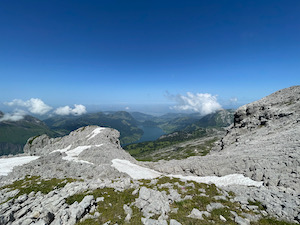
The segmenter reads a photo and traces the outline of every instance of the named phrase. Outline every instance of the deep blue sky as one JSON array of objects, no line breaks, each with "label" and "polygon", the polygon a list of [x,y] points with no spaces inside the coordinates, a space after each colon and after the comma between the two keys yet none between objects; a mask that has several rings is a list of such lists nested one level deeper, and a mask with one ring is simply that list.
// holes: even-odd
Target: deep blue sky
[{"label": "deep blue sky", "polygon": [[85,1],[26,0],[22,1],[0,1],[0,91],[0,102],[10,101],[14,99],[21,99],[25,101],[31,98],[41,98],[46,104],[59,106],[74,104],[94,105],[112,104],[116,105],[149,104],[169,104],[171,99],[166,97],[166,91],[172,95],[184,95],[188,92],[217,94],[218,101],[224,105],[230,98],[237,97],[239,104],[251,102],[282,88],[300,84],[300,0],[260,0],[256,1],[238,0],[155,1],[138,1],[90,0]]}]

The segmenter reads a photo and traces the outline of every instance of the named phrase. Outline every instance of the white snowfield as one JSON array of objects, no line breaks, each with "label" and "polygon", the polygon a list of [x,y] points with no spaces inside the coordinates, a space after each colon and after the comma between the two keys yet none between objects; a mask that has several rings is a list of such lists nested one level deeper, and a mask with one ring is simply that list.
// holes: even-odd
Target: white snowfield
[{"label": "white snowfield", "polygon": [[[213,183],[218,186],[239,185],[252,186],[261,187],[263,182],[254,181],[247,177],[245,177],[241,174],[232,174],[220,177],[214,176],[207,176],[203,177],[195,176],[188,176],[168,174],[163,174],[154,170],[137,165],[127,160],[113,159],[111,166],[115,168],[119,171],[128,174],[131,178],[136,179],[153,179],[164,175],[165,176],[177,178],[184,180],[190,181],[194,181],[200,183]],[[15,166],[19,166],[30,162],[39,158],[39,156],[21,156],[23,157],[4,158],[0,160],[0,176],[5,176],[12,171]],[[64,152],[68,155],[62,158],[65,160],[91,164],[90,162],[78,159],[79,154],[83,151],[92,147],[93,146],[79,146],[71,150],[71,144],[69,146],[63,149],[59,149],[52,152]],[[98,147],[102,145],[96,145]]]},{"label": "white snowfield", "polygon": [[[30,162],[39,158],[39,156],[24,156],[20,157],[4,158],[0,159],[0,176],[6,176],[12,171],[15,166],[19,166]],[[78,159],[79,154],[83,151],[92,147],[93,146],[99,147],[103,145],[104,144],[99,144],[99,145],[79,146],[73,149],[71,149],[72,145],[70,145],[63,149],[58,149],[51,152],[63,152],[67,154],[67,156],[64,156],[62,159],[75,162],[93,164],[93,163],[83,160]]]},{"label": "white snowfield", "polygon": [[[85,150],[91,148],[92,146],[93,145],[83,146],[79,146],[75,148],[70,150],[71,146],[70,144],[69,146],[63,149],[58,149],[51,152],[63,152],[67,154],[67,156],[64,156],[62,159],[70,161],[79,162],[84,163],[93,164],[93,163],[83,160],[78,159],[79,154]],[[101,145],[95,145],[93,146],[99,147],[103,145],[104,144],[99,144]]]},{"label": "white snowfield", "polygon": [[[203,177],[195,176],[191,176],[175,175],[169,174],[164,176],[178,178],[184,180],[190,181],[194,181],[200,183],[206,183],[208,184],[213,183],[218,186],[239,185],[252,186],[261,187],[263,182],[254,181],[247,177],[245,177],[241,174],[232,174],[220,177],[214,176],[207,176]],[[119,171],[128,174],[131,178],[136,179],[152,179],[163,175],[165,175],[154,170],[137,165],[132,163],[127,160],[113,159],[112,162],[112,167],[116,168]]]},{"label": "white snowfield", "polygon": [[137,165],[132,163],[127,160],[115,159],[113,159],[112,162],[112,167],[116,168],[119,171],[125,173],[127,173],[131,178],[136,179],[151,179],[156,178],[162,175],[162,173],[160,173],[154,170]]},{"label": "white snowfield", "polygon": [[168,175],[166,176],[177,178],[184,180],[194,181],[200,183],[207,183],[205,184],[213,183],[218,186],[238,185],[250,186],[254,186],[258,187],[263,185],[261,184],[264,182],[258,182],[251,179],[241,174],[229,174],[231,175],[226,175],[221,177],[213,176],[206,176],[202,177],[196,176],[192,176],[172,175]]},{"label": "white snowfield", "polygon": [[101,132],[101,130],[107,129],[103,127],[99,127],[99,128],[94,129],[91,134],[90,134],[85,137],[89,139],[86,140],[89,140],[93,138]]},{"label": "white snowfield", "polygon": [[22,156],[22,157],[4,158],[0,159],[0,176],[7,176],[8,174],[8,173],[12,172],[12,171],[15,166],[19,166],[30,162],[39,158],[39,156]]}]

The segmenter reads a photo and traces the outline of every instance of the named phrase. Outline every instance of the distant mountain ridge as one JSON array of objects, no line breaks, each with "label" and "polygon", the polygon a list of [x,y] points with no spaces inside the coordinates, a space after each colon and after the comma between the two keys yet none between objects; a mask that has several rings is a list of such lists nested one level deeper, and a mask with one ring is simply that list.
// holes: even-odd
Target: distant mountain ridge
[{"label": "distant mountain ridge", "polygon": [[[0,155],[15,154],[23,152],[23,148],[28,138],[42,134],[46,134],[52,137],[59,135],[50,129],[44,122],[34,117],[27,115],[22,120],[14,121],[5,120],[0,122]],[[4,113],[0,111],[0,118],[4,117]]]},{"label": "distant mountain ridge", "polygon": [[[117,129],[121,134],[120,140],[122,144],[134,142],[142,136],[143,132],[138,126],[136,121],[129,113],[122,111],[118,112],[110,113],[105,113],[101,112],[97,113],[91,113],[79,116],[59,116],[50,118],[43,121],[28,115],[22,119],[17,121],[11,121],[7,120],[0,122],[0,155],[17,154],[23,152],[23,148],[29,137],[45,134],[51,137],[63,136],[81,127],[91,125],[97,125]],[[0,111],[0,118],[4,117],[4,113]]]},{"label": "distant mountain ridge", "polygon": [[226,127],[232,124],[234,122],[233,121],[235,110],[231,109],[221,109],[223,110],[218,110],[217,112],[209,114],[203,117],[199,120],[195,122],[191,125],[186,126],[184,129],[186,131],[193,131],[199,128],[208,127]]},{"label": "distant mountain ridge", "polygon": [[[160,116],[154,116],[137,112],[129,113],[124,111],[112,112],[106,112],[90,113],[79,116],[58,116],[52,117],[43,121],[29,115],[18,121],[4,121],[0,122],[0,155],[23,153],[23,147],[29,137],[46,134],[52,137],[64,136],[81,127],[91,125],[113,128],[120,132],[120,140],[122,145],[130,144],[139,140],[143,134],[142,126],[160,127],[167,134],[177,131],[192,132],[202,127],[211,126],[227,126],[231,115],[228,110],[222,110],[204,117],[197,113],[190,114],[180,113],[171,113]],[[0,118],[4,116],[4,113],[0,111]],[[226,115],[222,117],[221,112]],[[223,122],[221,118],[226,118]]]},{"label": "distant mountain ridge", "polygon": [[105,113],[101,112],[95,113],[90,113],[79,116],[74,116],[62,117],[62,116],[50,118],[43,121],[49,126],[49,127],[62,135],[65,135],[72,131],[84,126],[92,125],[96,125],[104,127],[108,127],[113,128],[119,131],[121,136],[120,137],[121,144],[133,142],[138,140],[142,136],[143,132],[138,126],[137,122],[128,112],[122,111],[111,113]]},{"label": "distant mountain ridge", "polygon": [[[234,110],[227,110],[223,109],[214,113],[203,116],[199,114],[168,114],[157,118],[153,117],[151,121],[144,121],[143,124],[157,126],[163,129],[167,133],[156,140],[130,144],[123,147],[126,150],[138,160],[155,161],[162,159],[168,160],[173,159],[180,159],[198,155],[202,156],[208,153],[214,145],[215,141],[220,139],[226,132],[225,127],[228,127],[233,121]],[[144,114],[142,118],[147,118]],[[175,117],[177,116],[183,116],[181,117]]]},{"label": "distant mountain ridge", "polygon": [[226,127],[233,123],[233,117],[235,110],[233,109],[222,109],[210,114],[204,116],[199,113],[190,113],[192,114],[184,113],[170,113],[160,116],[154,116],[142,113],[135,112],[130,114],[142,125],[149,126],[157,126],[161,128],[166,133],[172,133],[178,131],[193,131],[199,128],[210,127]]}]

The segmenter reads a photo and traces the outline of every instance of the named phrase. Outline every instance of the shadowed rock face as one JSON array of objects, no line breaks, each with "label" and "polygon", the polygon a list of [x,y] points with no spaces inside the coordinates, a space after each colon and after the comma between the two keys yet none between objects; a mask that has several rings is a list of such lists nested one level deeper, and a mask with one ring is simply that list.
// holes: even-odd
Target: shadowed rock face
[{"label": "shadowed rock face", "polygon": [[299,192],[300,172],[300,86],[294,86],[276,92],[255,102],[243,106],[238,109],[234,116],[234,122],[228,130],[227,134],[220,142],[218,147],[210,155],[202,157],[192,157],[185,160],[178,161],[160,162],[154,164],[152,168],[159,170],[160,172],[179,173],[203,175],[225,175],[233,173],[241,173],[257,181],[263,181],[265,186],[276,186],[282,188],[288,188]]}]

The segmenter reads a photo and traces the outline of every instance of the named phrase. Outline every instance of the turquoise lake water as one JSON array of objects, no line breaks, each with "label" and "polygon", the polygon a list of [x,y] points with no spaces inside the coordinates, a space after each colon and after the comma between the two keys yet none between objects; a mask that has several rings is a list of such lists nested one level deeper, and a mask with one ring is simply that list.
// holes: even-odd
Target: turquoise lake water
[{"label": "turquoise lake water", "polygon": [[144,126],[140,126],[140,127],[144,132],[143,137],[142,135],[141,139],[136,142],[137,143],[148,141],[153,141],[157,139],[161,136],[165,134],[163,130],[161,128],[157,127]]}]

